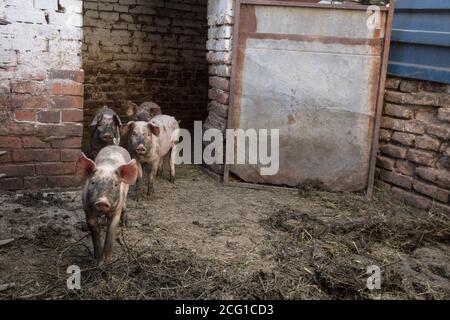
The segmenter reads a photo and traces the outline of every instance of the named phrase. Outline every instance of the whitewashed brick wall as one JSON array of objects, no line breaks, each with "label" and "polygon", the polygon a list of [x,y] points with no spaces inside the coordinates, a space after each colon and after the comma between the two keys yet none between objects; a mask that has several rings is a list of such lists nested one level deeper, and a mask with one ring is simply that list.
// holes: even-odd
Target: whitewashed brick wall
[{"label": "whitewashed brick wall", "polygon": [[[209,96],[210,102],[208,106],[208,116],[204,124],[204,129],[215,128],[224,131],[227,126],[227,118],[229,103],[230,80],[231,74],[233,20],[234,14],[234,0],[208,0],[208,26],[207,59],[209,63]],[[218,165],[210,166],[211,170],[219,174],[223,173],[223,166]]]},{"label": "whitewashed brick wall", "polygon": [[0,16],[12,23],[0,27],[0,66],[16,68],[8,73],[2,73],[1,78],[14,76],[10,72],[20,74],[25,71],[37,72],[52,69],[81,70],[82,22],[82,0],[0,0]]}]

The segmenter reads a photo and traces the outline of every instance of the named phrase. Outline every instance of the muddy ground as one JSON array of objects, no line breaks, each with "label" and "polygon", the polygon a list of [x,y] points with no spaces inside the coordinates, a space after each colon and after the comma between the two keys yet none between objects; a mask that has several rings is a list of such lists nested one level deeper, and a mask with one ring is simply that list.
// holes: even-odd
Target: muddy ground
[{"label": "muddy ground", "polygon": [[[178,179],[175,186],[163,178],[157,181],[156,192],[152,200],[142,203],[128,200],[130,226],[119,229],[112,262],[101,268],[96,268],[92,256],[92,245],[85,225],[79,191],[55,194],[0,194],[0,299],[212,299],[437,299],[450,298],[450,216],[437,210],[426,211],[415,209],[396,200],[386,191],[377,186],[373,202],[366,202],[360,194],[346,193],[333,194],[318,190],[312,185],[300,190],[255,190],[224,186],[192,165],[178,168]],[[369,291],[366,287],[366,268],[371,265],[379,265],[382,277],[381,290]],[[66,269],[70,265],[77,265],[82,269],[81,290],[68,290]],[[14,238],[6,245],[4,240]]]}]

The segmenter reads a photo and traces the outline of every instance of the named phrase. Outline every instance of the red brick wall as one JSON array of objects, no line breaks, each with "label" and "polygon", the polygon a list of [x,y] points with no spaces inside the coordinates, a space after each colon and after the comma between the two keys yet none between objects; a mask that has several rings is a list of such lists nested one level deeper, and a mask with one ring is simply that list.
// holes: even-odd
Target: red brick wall
[{"label": "red brick wall", "polygon": [[450,187],[450,85],[390,77],[387,82],[383,115],[381,126],[380,149],[377,161],[378,178],[385,182],[399,198],[415,206],[426,209],[437,207],[450,211],[449,201]]},{"label": "red brick wall", "polygon": [[[150,99],[161,105],[163,113],[175,116],[185,128],[192,129],[194,120],[204,120],[207,114],[208,94],[208,65],[206,60],[207,24],[207,0],[155,0],[151,1],[117,0],[84,0],[84,39],[83,64],[86,72],[85,101],[85,126],[89,123],[97,109],[104,105],[110,106],[126,120],[125,111],[121,106],[120,99],[128,99],[140,103]],[[88,137],[85,133],[84,147],[88,145],[87,141]]]},{"label": "red brick wall", "polygon": [[21,77],[21,80],[12,79],[2,82],[2,93],[0,97],[0,112],[1,116],[0,137],[0,150],[7,152],[0,157],[0,172],[7,175],[0,181],[0,190],[64,188],[76,186],[77,182],[74,178],[74,164],[79,154],[81,146],[83,108],[83,90],[84,72],[80,70],[74,71],[50,70],[51,71]]}]

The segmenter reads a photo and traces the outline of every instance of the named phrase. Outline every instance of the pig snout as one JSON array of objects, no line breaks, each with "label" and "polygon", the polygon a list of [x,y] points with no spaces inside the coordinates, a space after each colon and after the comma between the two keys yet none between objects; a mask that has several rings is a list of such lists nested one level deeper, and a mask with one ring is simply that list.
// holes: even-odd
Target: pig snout
[{"label": "pig snout", "polygon": [[114,137],[113,136],[111,133],[106,133],[102,135],[102,139],[105,141],[110,142],[112,141]]},{"label": "pig snout", "polygon": [[146,152],[147,150],[145,146],[143,144],[139,144],[136,148],[136,152],[139,154],[142,154]]},{"label": "pig snout", "polygon": [[100,198],[95,202],[94,206],[97,211],[103,212],[107,212],[111,209],[111,205],[108,200],[109,199],[104,198]]}]

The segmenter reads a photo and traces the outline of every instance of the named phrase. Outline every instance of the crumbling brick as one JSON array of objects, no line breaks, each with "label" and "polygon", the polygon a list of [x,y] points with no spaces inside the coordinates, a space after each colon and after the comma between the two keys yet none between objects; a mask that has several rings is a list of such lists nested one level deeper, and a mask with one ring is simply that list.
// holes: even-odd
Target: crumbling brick
[{"label": "crumbling brick", "polygon": [[415,165],[412,163],[406,160],[397,160],[395,164],[395,170],[404,175],[410,176],[414,176],[415,172]]},{"label": "crumbling brick", "polygon": [[414,146],[416,137],[414,134],[412,134],[401,132],[394,132],[392,136],[391,140],[407,146]]},{"label": "crumbling brick", "polygon": [[415,163],[428,166],[432,166],[436,159],[436,154],[434,153],[422,150],[414,149],[409,149],[407,155],[407,159]]},{"label": "crumbling brick", "polygon": [[386,102],[384,109],[384,113],[388,115],[400,118],[408,119],[412,119],[414,116],[414,112],[412,108],[413,107],[387,103]]},{"label": "crumbling brick", "polygon": [[[379,178],[388,184],[393,185],[392,191],[401,199],[417,207],[428,209],[434,207],[450,212],[449,200],[448,196],[450,192],[450,142],[450,128],[447,124],[450,120],[450,85],[441,84],[423,81],[389,77],[386,84],[385,104],[381,126],[380,139],[380,154],[377,159],[377,166],[379,170]],[[411,185],[404,177],[409,177],[412,181]],[[395,161],[395,165],[392,169],[392,161]]]},{"label": "crumbling brick", "polygon": [[397,187],[394,187],[391,189],[395,196],[396,196],[401,200],[416,207],[423,209],[428,209],[432,206],[432,201],[428,198],[424,197],[412,192],[407,191]]},{"label": "crumbling brick", "polygon": [[407,176],[397,173],[393,172],[382,169],[380,171],[380,179],[382,180],[404,188],[410,189],[412,185],[412,177]]},{"label": "crumbling brick", "polygon": [[408,150],[407,149],[407,148],[390,144],[385,144],[387,145],[382,145],[380,149],[382,153],[395,158],[405,158]]},{"label": "crumbling brick", "polygon": [[413,189],[422,194],[430,197],[439,201],[446,203],[449,201],[449,197],[450,193],[449,191],[438,187],[431,184],[425,183],[418,180],[414,180],[413,183]]},{"label": "crumbling brick", "polygon": [[384,157],[380,155],[378,155],[376,164],[377,164],[378,167],[383,168],[388,170],[392,170],[393,169],[395,164],[395,160],[387,157]]},{"label": "crumbling brick", "polygon": [[434,151],[439,151],[441,143],[441,141],[440,140],[427,135],[421,135],[423,136],[418,136],[415,140],[415,144],[416,148]]}]

